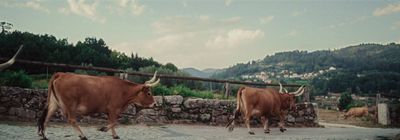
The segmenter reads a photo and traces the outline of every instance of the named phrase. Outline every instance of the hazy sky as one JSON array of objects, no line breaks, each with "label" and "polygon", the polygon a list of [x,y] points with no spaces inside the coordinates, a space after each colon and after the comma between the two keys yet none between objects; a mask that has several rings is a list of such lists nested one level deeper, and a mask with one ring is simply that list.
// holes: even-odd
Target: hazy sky
[{"label": "hazy sky", "polygon": [[111,49],[117,50],[129,54],[133,52],[145,57],[151,57],[162,63],[172,62],[180,68],[193,67],[201,69],[208,68],[223,68],[239,63],[263,58],[267,55],[282,51],[299,50],[315,50],[340,48],[361,43],[379,43],[386,44],[392,42],[400,43],[400,1],[368,0],[351,1],[347,0],[296,0],[290,1],[248,0],[244,1],[234,0],[142,0],[70,0],[66,1],[56,0],[0,0],[0,21],[7,21],[14,25],[13,29],[42,34],[50,34],[60,38],[67,38],[72,44],[87,37],[103,38]]}]

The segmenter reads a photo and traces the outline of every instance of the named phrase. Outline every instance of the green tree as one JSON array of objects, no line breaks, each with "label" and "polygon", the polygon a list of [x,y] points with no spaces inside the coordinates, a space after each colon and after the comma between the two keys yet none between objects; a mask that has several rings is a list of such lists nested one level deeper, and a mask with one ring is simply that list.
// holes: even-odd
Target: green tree
[{"label": "green tree", "polygon": [[13,25],[11,23],[5,22],[0,22],[1,30],[2,28],[1,34],[7,33],[9,29],[10,30],[11,29]]},{"label": "green tree", "polygon": [[343,92],[340,97],[338,105],[338,109],[341,111],[347,108],[348,104],[349,106],[353,100],[350,94],[351,93],[345,92]]},{"label": "green tree", "polygon": [[178,69],[175,65],[171,63],[167,63],[164,67],[168,69],[174,71],[172,72],[177,72],[178,70]]}]

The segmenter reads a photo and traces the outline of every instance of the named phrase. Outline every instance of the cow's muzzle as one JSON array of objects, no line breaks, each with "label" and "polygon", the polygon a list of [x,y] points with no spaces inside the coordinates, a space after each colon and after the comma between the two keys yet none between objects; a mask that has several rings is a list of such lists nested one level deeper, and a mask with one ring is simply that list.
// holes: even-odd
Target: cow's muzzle
[{"label": "cow's muzzle", "polygon": [[153,103],[149,105],[149,108],[155,108],[153,107],[158,106],[157,102],[153,102]]}]

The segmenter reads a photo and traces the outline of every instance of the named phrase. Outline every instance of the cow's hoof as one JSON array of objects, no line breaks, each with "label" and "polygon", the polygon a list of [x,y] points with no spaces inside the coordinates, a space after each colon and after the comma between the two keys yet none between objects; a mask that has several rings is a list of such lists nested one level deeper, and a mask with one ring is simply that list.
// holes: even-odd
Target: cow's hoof
[{"label": "cow's hoof", "polygon": [[282,132],[286,131],[286,129],[284,128],[280,128],[281,133]]},{"label": "cow's hoof", "polygon": [[79,136],[80,138],[80,140],[88,140],[85,136],[81,137],[83,136]]},{"label": "cow's hoof", "polygon": [[256,134],[252,131],[249,131],[250,136],[251,135],[252,135]]},{"label": "cow's hoof", "polygon": [[107,127],[102,127],[98,129],[98,131],[107,132],[107,130],[108,132]]},{"label": "cow's hoof", "polygon": [[228,130],[228,132],[231,132],[235,129],[233,127],[229,127]]},{"label": "cow's hoof", "polygon": [[269,134],[270,132],[271,131],[267,130],[263,132],[266,134]]},{"label": "cow's hoof", "polygon": [[42,137],[41,140],[49,140],[45,137]]},{"label": "cow's hoof", "polygon": [[118,136],[113,136],[113,139],[120,139],[120,137]]}]

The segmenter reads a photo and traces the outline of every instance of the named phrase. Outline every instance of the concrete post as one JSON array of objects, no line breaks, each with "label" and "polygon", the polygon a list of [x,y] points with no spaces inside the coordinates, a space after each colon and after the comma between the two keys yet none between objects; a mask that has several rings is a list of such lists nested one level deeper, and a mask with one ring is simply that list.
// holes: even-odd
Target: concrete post
[{"label": "concrete post", "polygon": [[386,103],[379,103],[377,107],[378,109],[378,123],[384,125],[389,125],[390,123],[389,112],[388,107]]}]

